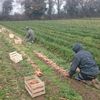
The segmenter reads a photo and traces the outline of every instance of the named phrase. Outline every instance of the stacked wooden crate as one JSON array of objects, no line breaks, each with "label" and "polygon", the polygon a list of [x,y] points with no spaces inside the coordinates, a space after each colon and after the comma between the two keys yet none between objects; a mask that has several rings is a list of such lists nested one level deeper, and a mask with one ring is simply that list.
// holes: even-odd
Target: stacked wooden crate
[{"label": "stacked wooden crate", "polygon": [[23,61],[22,55],[18,53],[16,52],[18,51],[14,51],[14,52],[9,53],[10,58],[13,62],[17,63],[21,61],[22,59]]},{"label": "stacked wooden crate", "polygon": [[43,82],[38,78],[40,77],[38,77],[34,75],[35,76],[31,75],[33,76],[28,76],[24,78],[25,83],[25,87],[28,92],[32,97],[32,98],[45,94],[45,86],[44,82]]}]

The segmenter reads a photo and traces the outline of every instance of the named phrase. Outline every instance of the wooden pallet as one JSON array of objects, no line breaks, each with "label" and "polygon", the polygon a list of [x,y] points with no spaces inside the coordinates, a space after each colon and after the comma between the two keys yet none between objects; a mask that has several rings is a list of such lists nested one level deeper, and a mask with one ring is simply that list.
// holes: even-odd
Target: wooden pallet
[{"label": "wooden pallet", "polygon": [[45,94],[45,86],[44,82],[43,82],[38,78],[40,77],[38,77],[34,75],[35,76],[29,76],[24,78],[25,83],[25,87],[28,92],[32,97],[32,98]]},{"label": "wooden pallet", "polygon": [[20,54],[15,51],[10,53],[9,54],[10,58],[13,62],[17,63],[23,60],[22,55]]}]

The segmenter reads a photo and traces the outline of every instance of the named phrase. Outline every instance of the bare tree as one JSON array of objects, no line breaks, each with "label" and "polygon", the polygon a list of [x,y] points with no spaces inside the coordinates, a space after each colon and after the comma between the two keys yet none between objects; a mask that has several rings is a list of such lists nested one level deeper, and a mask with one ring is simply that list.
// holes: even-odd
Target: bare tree
[{"label": "bare tree", "polygon": [[12,9],[12,4],[13,0],[7,0],[5,1],[4,1],[3,6],[2,15],[5,17],[3,18],[8,18]]},{"label": "bare tree", "polygon": [[97,11],[96,4],[97,6],[96,0],[91,0],[83,1],[85,0],[80,0],[81,2],[81,8],[82,6],[81,13],[82,11],[81,15],[87,17],[92,17],[96,16]]},{"label": "bare tree", "polygon": [[44,14],[46,9],[46,5],[44,1],[45,0],[25,0],[24,2],[25,10],[25,14],[30,18],[39,18]]},{"label": "bare tree", "polygon": [[66,10],[68,16],[73,17],[77,16],[79,7],[78,8],[79,4],[79,0],[66,0],[65,10]]},{"label": "bare tree", "polygon": [[100,0],[96,0],[95,3],[96,6],[95,11],[97,12],[97,16],[99,16],[100,18]]},{"label": "bare tree", "polygon": [[66,4],[64,8],[64,12],[66,12],[66,14],[70,17],[94,17],[98,15],[99,17],[100,13],[99,15],[100,11],[100,0],[65,0],[66,2]]},{"label": "bare tree", "polygon": [[56,0],[57,4],[57,8],[58,16],[60,16],[61,8],[62,5],[64,0]]},{"label": "bare tree", "polygon": [[2,0],[1,3],[2,4],[3,2],[3,5],[1,5],[2,9],[2,13],[0,15],[0,19],[5,19],[12,18],[17,19],[18,16],[18,19],[22,19],[29,18],[27,19],[40,18],[38,19],[42,18],[43,15],[47,14],[47,17],[49,17],[49,19],[64,17],[65,18],[70,17],[68,18],[77,17],[96,17],[94,16],[99,17],[100,15],[100,0],[17,0],[18,3],[22,4],[23,7],[24,5],[25,11],[26,12],[22,14],[24,15],[19,15],[17,14],[13,16],[13,15],[10,17],[11,12],[14,7],[14,5],[12,8],[12,4],[13,0]]},{"label": "bare tree", "polygon": [[55,0],[47,0],[47,4],[48,6],[47,10],[47,14],[49,18],[50,19],[51,19],[53,11],[54,1]]}]

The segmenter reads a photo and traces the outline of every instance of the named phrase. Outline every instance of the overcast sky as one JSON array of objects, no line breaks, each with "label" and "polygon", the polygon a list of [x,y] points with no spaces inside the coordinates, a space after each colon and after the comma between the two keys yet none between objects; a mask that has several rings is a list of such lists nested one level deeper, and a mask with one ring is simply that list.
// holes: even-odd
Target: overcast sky
[{"label": "overcast sky", "polygon": [[13,4],[12,2],[13,7],[13,11],[12,9],[11,14],[13,14],[17,13],[22,14],[24,11],[24,7],[20,5],[22,4],[20,2],[16,2],[19,0],[14,0]]},{"label": "overcast sky", "polygon": [[[22,0],[14,0],[13,4],[12,2],[13,7],[13,11],[12,9],[11,14],[17,13],[22,14],[24,12],[24,8],[25,7],[21,6],[21,1],[24,1]],[[0,0],[0,13],[2,10],[2,5],[5,0]]]},{"label": "overcast sky", "polygon": [[6,0],[0,0],[0,13],[2,10],[2,3]]}]

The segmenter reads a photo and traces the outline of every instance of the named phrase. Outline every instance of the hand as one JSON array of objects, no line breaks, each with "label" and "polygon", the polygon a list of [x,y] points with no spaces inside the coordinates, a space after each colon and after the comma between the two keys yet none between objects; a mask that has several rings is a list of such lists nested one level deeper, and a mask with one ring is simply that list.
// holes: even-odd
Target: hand
[{"label": "hand", "polygon": [[78,72],[79,74],[80,70],[79,67],[78,69],[77,67],[76,72]]},{"label": "hand", "polygon": [[69,72],[66,72],[65,76],[67,77],[71,77],[70,76]]}]

